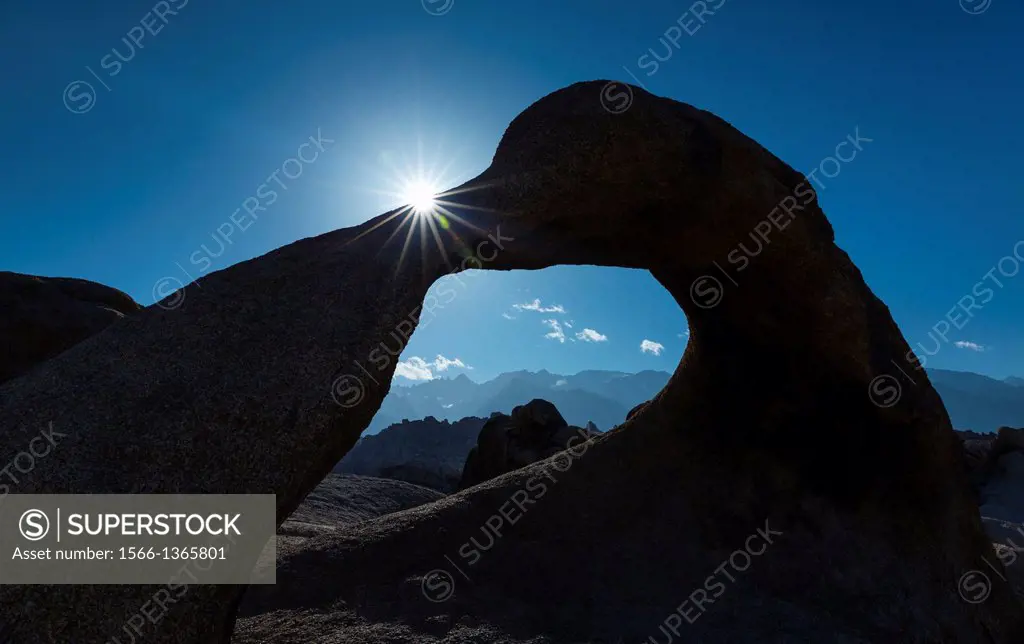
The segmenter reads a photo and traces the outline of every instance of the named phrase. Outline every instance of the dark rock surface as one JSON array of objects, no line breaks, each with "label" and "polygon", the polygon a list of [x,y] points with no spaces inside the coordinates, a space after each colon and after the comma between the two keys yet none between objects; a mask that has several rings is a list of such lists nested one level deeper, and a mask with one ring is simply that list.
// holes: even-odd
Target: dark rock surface
[{"label": "dark rock surface", "polygon": [[34,366],[55,356],[93,335],[125,316],[137,312],[141,308],[131,297],[115,289],[82,279],[41,277],[9,272],[0,272],[0,383],[18,376]]},{"label": "dark rock surface", "polygon": [[333,471],[400,480],[448,493],[457,491],[466,458],[485,420],[477,417],[468,417],[452,423],[431,418],[418,421],[407,421],[387,427],[377,434],[364,436],[335,467]]},{"label": "dark rock surface", "polygon": [[[203,278],[202,287],[188,286],[177,311],[151,307],[0,388],[2,448],[13,454],[48,420],[70,436],[20,484],[22,492],[274,492],[282,522],[353,444],[386,395],[395,366],[388,348],[410,335],[429,285],[454,265],[534,269],[560,264],[598,264],[648,269],[686,311],[691,333],[686,351],[668,386],[625,425],[591,441],[585,454],[557,473],[553,457],[430,504],[312,538],[303,552],[284,558],[278,581],[290,604],[278,610],[273,642],[464,640],[476,641],[641,641],[655,635],[684,599],[702,606],[685,637],[704,642],[1020,642],[1020,607],[1007,584],[996,578],[986,602],[967,604],[958,593],[958,579],[991,553],[947,413],[925,374],[917,373],[896,404],[877,406],[868,395],[876,378],[903,364],[910,349],[890,315],[840,248],[804,177],[715,115],[633,88],[630,109],[615,115],[602,106],[603,81],[573,85],[541,99],[511,122],[488,169],[464,186],[435,243],[404,244],[408,224],[391,212],[361,226],[307,239]],[[2,586],[0,612],[13,616],[15,642],[105,642],[158,588],[141,586]],[[196,586],[144,639],[151,644],[226,642],[242,587]],[[713,306],[690,299],[694,283],[710,275],[771,216],[786,223],[745,269],[718,284],[725,295]],[[694,593],[744,546],[757,554],[709,603]],[[435,601],[440,572],[456,562],[466,569],[447,601]],[[503,536],[491,540],[481,531],[501,515]],[[504,513],[516,498],[522,506],[514,526]],[[801,202],[791,219],[776,206]]]},{"label": "dark rock surface", "polygon": [[298,525],[333,527],[344,524],[351,524],[389,514],[435,501],[444,497],[443,493],[401,481],[345,474],[331,473],[314,489],[280,527],[279,534],[285,534],[298,529]]},{"label": "dark rock surface", "polygon": [[969,431],[956,432],[963,442],[966,463],[971,481],[975,485],[983,526],[995,549],[996,558],[989,557],[990,562],[998,559],[1005,567],[1003,574],[1009,579],[1018,597],[1024,600],[1024,429],[1001,427],[997,434],[980,434]]},{"label": "dark rock surface", "polygon": [[[335,532],[341,526],[354,524],[436,501],[445,496],[439,492],[400,481],[344,474],[330,473],[307,497],[291,516],[279,527],[276,545],[277,559],[282,560],[305,552],[310,538]],[[243,599],[241,614],[250,613],[245,601],[266,606],[288,605],[288,599],[276,585],[253,585]],[[241,620],[236,627],[242,631],[258,628],[263,621],[258,614],[250,620]],[[260,567],[276,566],[278,561],[271,561],[266,553],[259,563]]]},{"label": "dark rock surface", "polygon": [[553,404],[546,400],[536,399],[526,404],[515,407],[510,415],[495,413],[486,421],[477,438],[477,444],[468,452],[458,489],[464,489],[534,463],[570,448],[580,449],[582,444],[599,433],[584,428],[569,426]]},{"label": "dark rock surface", "polygon": [[[981,438],[962,433],[965,454],[971,479],[978,491],[980,516],[995,521],[1007,521],[1015,523],[1024,523],[1024,429],[1002,427],[997,434]],[[1016,538],[1024,547],[1023,533]]]},{"label": "dark rock surface", "polygon": [[381,467],[379,475],[382,478],[406,482],[446,494],[457,491],[458,487],[459,477],[452,476],[452,472],[439,470],[432,467],[426,467],[418,463],[409,463],[400,465]]},{"label": "dark rock surface", "polygon": [[1003,457],[1016,452],[1024,453],[1024,429],[1016,429],[1002,426],[996,433],[979,433],[971,431],[956,431],[957,436],[961,439],[965,463],[971,483],[979,490],[987,486],[999,473]]},{"label": "dark rock surface", "polygon": [[640,413],[649,403],[649,401],[645,401],[637,405],[628,412],[627,416],[627,420],[630,420]]}]

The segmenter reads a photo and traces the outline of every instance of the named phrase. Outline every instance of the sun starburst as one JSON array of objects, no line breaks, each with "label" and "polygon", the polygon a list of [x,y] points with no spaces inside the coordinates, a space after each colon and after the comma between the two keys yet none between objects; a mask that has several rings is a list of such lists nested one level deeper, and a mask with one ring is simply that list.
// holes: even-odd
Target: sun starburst
[{"label": "sun starburst", "polygon": [[416,215],[423,215],[431,213],[437,204],[436,198],[439,189],[426,180],[417,180],[407,185],[403,191],[403,202],[408,203]]},{"label": "sun starburst", "polygon": [[[418,162],[397,165],[388,157],[382,157],[389,173],[383,179],[388,188],[374,191],[381,199],[381,204],[395,211],[355,238],[353,242],[397,218],[401,218],[385,242],[385,246],[404,232],[404,239],[396,271],[400,269],[414,235],[418,235],[421,248],[425,250],[428,237],[432,237],[441,256],[446,263],[453,250],[464,252],[469,250],[457,230],[471,230],[486,235],[484,230],[454,211],[480,209],[458,201],[458,195],[480,187],[444,190],[442,186],[458,184],[461,177],[450,175],[454,159],[442,165],[436,161],[429,165],[424,163],[423,146],[420,140],[418,147]],[[462,224],[457,229],[453,223]]]}]

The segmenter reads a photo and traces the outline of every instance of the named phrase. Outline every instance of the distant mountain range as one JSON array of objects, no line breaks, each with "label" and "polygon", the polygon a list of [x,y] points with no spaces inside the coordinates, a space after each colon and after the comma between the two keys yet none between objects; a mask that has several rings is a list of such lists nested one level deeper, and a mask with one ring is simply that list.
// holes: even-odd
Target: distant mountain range
[{"label": "distant mountain range", "polygon": [[440,378],[410,386],[393,386],[367,431],[371,434],[405,419],[414,420],[432,416],[438,419],[456,420],[472,416],[487,418],[493,412],[511,413],[512,408],[536,398],[542,398],[554,403],[568,423],[583,427],[590,420],[604,431],[623,422],[628,412],[639,403],[649,400],[663,388],[671,374],[657,371],[645,371],[633,374],[613,371],[585,371],[569,376],[540,372],[517,371],[502,374],[487,382],[477,383],[462,375],[448,379]]},{"label": "distant mountain range", "polygon": [[1000,426],[1024,427],[1024,379],[1012,377],[1001,381],[975,373],[930,369],[928,373],[932,383],[940,395],[956,429],[989,432],[997,430]]},{"label": "distant mountain range", "polygon": [[[511,413],[512,408],[537,397],[552,401],[570,424],[584,427],[589,420],[605,431],[622,423],[630,410],[638,404],[649,400],[663,388],[670,376],[668,372],[646,371],[635,373],[590,370],[573,375],[559,375],[543,370],[539,372],[519,371],[504,373],[489,381],[478,383],[463,375],[452,378],[440,378],[411,385],[394,385],[365,433],[372,434],[397,423],[431,417],[453,421],[468,417],[486,418],[493,412]],[[1024,427],[1024,379],[1015,377],[999,380],[974,373],[932,369],[927,372],[944,402],[956,429],[990,432],[1001,426]]]}]

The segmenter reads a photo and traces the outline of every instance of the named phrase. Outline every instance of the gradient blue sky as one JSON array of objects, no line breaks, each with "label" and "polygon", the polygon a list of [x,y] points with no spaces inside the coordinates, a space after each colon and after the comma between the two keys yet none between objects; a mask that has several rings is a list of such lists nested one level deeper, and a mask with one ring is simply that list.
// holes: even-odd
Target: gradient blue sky
[{"label": "gradient blue sky", "polygon": [[[928,332],[981,281],[994,288],[991,299],[951,333],[927,366],[971,370],[999,377],[1024,374],[1024,276],[984,278],[1024,235],[1020,154],[1024,147],[1024,47],[1020,44],[1024,7],[1008,0],[962,0],[971,14],[956,0],[826,2],[708,0],[718,10],[701,24],[687,13],[691,3],[522,0],[513,3],[454,1],[445,15],[431,15],[420,0],[265,2],[170,0],[165,3],[5,3],[0,10],[0,42],[5,78],[0,117],[4,206],[0,219],[0,269],[47,275],[84,277],[121,288],[146,305],[154,302],[154,285],[166,277],[188,281],[298,239],[364,221],[395,204],[378,194],[422,154],[427,163],[449,167],[446,185],[453,185],[485,169],[506,124],[542,95],[580,79],[637,77],[651,91],[716,112],[802,172],[809,172],[856,128],[873,141],[818,194],[843,246],[890,308],[912,346],[936,347]],[[645,272],[565,266],[540,272],[463,275],[456,299],[416,334],[404,357],[461,359],[475,380],[516,368],[571,373],[587,368],[672,370],[685,346],[685,318],[663,289]],[[229,223],[232,213],[317,131],[332,140],[243,232]],[[218,251],[210,235],[225,224],[234,229],[230,245],[207,265],[191,261],[204,245]],[[564,343],[549,337],[551,319],[573,323]],[[133,55],[122,39],[142,32],[141,22],[150,26]],[[679,20],[689,29],[672,46],[664,36]],[[536,300],[565,313],[513,309]],[[606,337],[602,342],[573,341],[587,327]],[[659,356],[639,350],[645,338],[665,346]],[[89,81],[97,93],[91,104],[83,85],[67,86],[77,80]],[[113,76],[112,47],[127,59]],[[649,48],[665,59],[653,75]]]}]

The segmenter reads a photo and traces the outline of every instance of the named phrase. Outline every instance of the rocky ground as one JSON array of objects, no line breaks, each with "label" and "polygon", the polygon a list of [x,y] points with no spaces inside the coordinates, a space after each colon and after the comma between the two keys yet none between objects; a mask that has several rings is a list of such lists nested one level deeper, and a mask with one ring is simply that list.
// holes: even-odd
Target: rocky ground
[{"label": "rocky ground", "polygon": [[396,480],[332,473],[327,476],[306,498],[300,506],[279,528],[278,535],[299,535],[308,530],[331,529],[341,525],[350,525],[435,501],[444,497],[442,493],[423,487]]},{"label": "rocky ground", "polygon": [[995,434],[980,434],[973,432],[957,432],[963,441],[968,471],[978,495],[979,510],[984,529],[992,541],[996,556],[983,561],[985,573],[993,576],[1004,575],[1020,598],[1024,600],[1024,430],[1004,427]]},{"label": "rocky ground", "polygon": [[[295,512],[279,527],[276,543],[276,559],[271,559],[267,550],[257,566],[256,578],[283,561],[308,551],[310,539],[335,533],[347,526],[433,502],[444,497],[440,492],[401,481],[332,473],[309,495]],[[262,586],[254,585],[250,594],[269,597],[270,602],[288,606],[288,599],[278,586]],[[245,620],[239,620],[239,629],[244,629],[253,627]],[[244,598],[242,613],[246,612]]]}]

